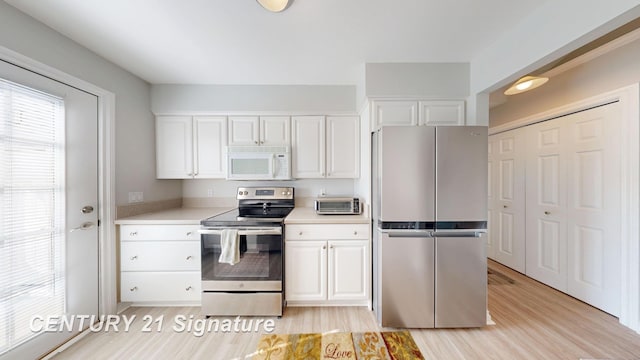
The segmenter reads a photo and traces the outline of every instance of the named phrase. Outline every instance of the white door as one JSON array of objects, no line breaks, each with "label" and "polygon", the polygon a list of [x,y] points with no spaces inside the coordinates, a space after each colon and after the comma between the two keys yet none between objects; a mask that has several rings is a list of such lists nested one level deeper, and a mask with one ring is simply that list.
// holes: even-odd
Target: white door
[{"label": "white door", "polygon": [[567,168],[568,164],[567,151],[568,146],[567,141],[566,128],[563,124],[564,118],[560,118],[527,127],[528,148],[527,153],[527,170],[526,201],[527,205],[526,224],[526,274],[531,277],[562,291],[567,292],[567,233],[566,229],[567,215]]},{"label": "white door", "polygon": [[[77,321],[71,331],[42,332],[44,321],[53,316],[98,315],[98,208],[97,97],[0,61],[0,77],[18,85],[3,82],[0,86],[0,143],[2,155],[0,159],[0,334],[0,359],[29,359],[41,356],[64,342],[79,332]],[[85,321],[84,328],[90,323]]]},{"label": "white door", "polygon": [[291,141],[290,130],[290,117],[286,116],[261,116],[259,125],[260,137],[260,144],[262,145],[275,146],[290,145]]},{"label": "white door", "polygon": [[366,300],[368,296],[369,273],[368,248],[368,241],[364,240],[360,241],[329,241],[328,268],[328,300]]},{"label": "white door", "polygon": [[515,129],[491,137],[495,147],[491,157],[494,173],[492,181],[495,185],[495,193],[492,200],[492,223],[491,233],[493,249],[493,258],[497,261],[520,272],[525,272],[525,151],[526,141],[524,137],[524,129]]},{"label": "white door", "polygon": [[209,117],[194,117],[193,122],[194,152],[194,177],[203,179],[206,178],[226,178],[226,153],[225,151],[227,143],[227,121],[225,116],[211,116]]},{"label": "white door", "polygon": [[229,145],[259,145],[259,120],[257,116],[233,116],[229,117],[228,130],[229,132],[228,137]]},{"label": "white door", "polygon": [[495,241],[493,238],[495,222],[494,217],[495,212],[494,207],[496,202],[495,197],[496,192],[494,191],[495,177],[494,173],[496,172],[495,167],[495,161],[494,157],[496,144],[495,136],[489,136],[488,143],[488,168],[487,175],[488,173],[487,186],[487,208],[488,212],[487,217],[487,257],[491,259],[495,259]]},{"label": "white door", "polygon": [[325,118],[322,116],[296,116],[292,118],[292,165],[294,178],[325,178]]},{"label": "white door", "polygon": [[567,218],[568,258],[568,293],[573,296],[616,316],[619,316],[621,295],[620,240],[621,232],[620,215],[620,190],[623,186],[621,172],[621,150],[620,105],[616,103],[567,116],[569,151]]},{"label": "white door", "polygon": [[359,116],[344,117],[330,116],[326,118],[326,160],[327,178],[358,178],[360,167],[360,145]]}]

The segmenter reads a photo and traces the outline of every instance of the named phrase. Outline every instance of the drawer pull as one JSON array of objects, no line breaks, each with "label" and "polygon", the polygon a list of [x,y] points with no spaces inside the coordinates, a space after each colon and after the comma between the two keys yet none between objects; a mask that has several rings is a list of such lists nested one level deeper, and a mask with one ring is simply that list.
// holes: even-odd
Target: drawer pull
[{"label": "drawer pull", "polygon": [[186,257],[186,260],[192,260],[193,258],[194,257],[190,255]]},{"label": "drawer pull", "polygon": [[137,260],[138,256],[137,258],[137,255],[130,257],[130,260],[135,261],[133,260]]},{"label": "drawer pull", "polygon": [[184,290],[188,291],[192,291],[193,289],[193,287],[191,286],[189,286]]},{"label": "drawer pull", "polygon": [[192,232],[190,231],[186,233],[187,236],[191,236],[192,234]]},{"label": "drawer pull", "polygon": [[545,215],[549,215],[552,213],[549,211],[545,211],[544,213]]},{"label": "drawer pull", "polygon": [[138,234],[138,233],[134,231],[135,232],[131,232],[130,235],[131,236],[137,236]]},{"label": "drawer pull", "polygon": [[354,231],[354,235],[357,235],[359,233],[356,231]]},{"label": "drawer pull", "polygon": [[134,286],[135,287],[129,289],[131,290],[129,291],[134,292],[138,290],[138,288]]},{"label": "drawer pull", "polygon": [[301,231],[300,230],[299,235],[302,235],[304,233]]}]

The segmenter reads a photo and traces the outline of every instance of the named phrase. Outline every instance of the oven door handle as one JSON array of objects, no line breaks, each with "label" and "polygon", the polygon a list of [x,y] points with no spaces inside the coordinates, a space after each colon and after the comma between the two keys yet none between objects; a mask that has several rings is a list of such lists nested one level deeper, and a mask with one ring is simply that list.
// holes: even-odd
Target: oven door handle
[{"label": "oven door handle", "polygon": [[[238,235],[281,235],[283,230],[279,227],[274,227],[272,228],[242,228],[238,229]],[[208,227],[197,231],[201,234],[207,234],[220,235],[223,230],[228,228],[223,227],[219,228],[212,227]]]}]

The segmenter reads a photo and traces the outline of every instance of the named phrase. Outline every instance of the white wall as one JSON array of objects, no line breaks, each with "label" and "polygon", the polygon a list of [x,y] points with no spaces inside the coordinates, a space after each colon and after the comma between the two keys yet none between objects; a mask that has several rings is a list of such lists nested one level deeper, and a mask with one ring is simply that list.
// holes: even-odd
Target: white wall
[{"label": "white wall", "polygon": [[316,114],[356,114],[356,86],[338,85],[334,86],[326,85],[182,85],[160,84],[151,86],[151,109],[156,114],[187,114],[221,112],[274,112]]},{"label": "white wall", "polygon": [[365,67],[366,77],[366,96],[370,98],[379,97],[420,97],[440,99],[465,99],[469,94],[470,68],[468,63],[367,63]]},{"label": "white wall", "polygon": [[559,75],[551,78],[548,83],[537,89],[507,98],[507,102],[491,109],[490,114],[490,126],[494,127],[570,103],[640,82],[640,39],[633,42]]},{"label": "white wall", "polygon": [[180,181],[159,181],[155,179],[155,161],[154,124],[150,106],[149,85],[145,82],[51,29],[15,9],[4,2],[0,1],[0,45],[11,50],[62,71],[114,93],[116,97],[116,201],[118,206],[128,203],[128,191],[144,191],[145,201],[172,199],[181,197]]}]

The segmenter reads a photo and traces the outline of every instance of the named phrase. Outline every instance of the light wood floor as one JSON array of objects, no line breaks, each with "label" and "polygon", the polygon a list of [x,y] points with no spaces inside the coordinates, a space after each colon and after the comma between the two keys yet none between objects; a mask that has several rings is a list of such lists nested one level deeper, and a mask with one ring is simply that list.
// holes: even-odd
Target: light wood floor
[{"label": "light wood floor", "polygon": [[[413,337],[427,359],[640,359],[640,335],[619,324],[616,318],[491,261],[488,265],[494,274],[489,276],[489,309],[495,325],[477,329],[433,330],[411,330]],[[123,314],[129,316],[136,314],[137,318],[129,332],[91,333],[53,359],[236,359],[249,358],[257,345],[261,333],[210,332],[199,338],[188,332],[178,333],[172,329],[174,316],[181,315],[201,317],[198,313],[199,308],[187,307],[161,308],[137,308],[127,309]],[[327,307],[323,308],[287,308],[283,317],[275,320],[275,333],[294,333],[340,331],[356,332],[382,330],[377,326],[372,312],[362,308]],[[150,315],[155,319],[164,314],[163,332],[142,333],[143,315]]]}]

